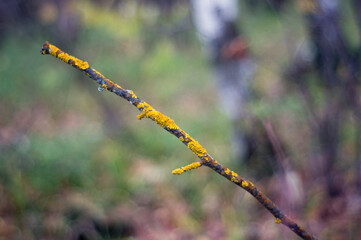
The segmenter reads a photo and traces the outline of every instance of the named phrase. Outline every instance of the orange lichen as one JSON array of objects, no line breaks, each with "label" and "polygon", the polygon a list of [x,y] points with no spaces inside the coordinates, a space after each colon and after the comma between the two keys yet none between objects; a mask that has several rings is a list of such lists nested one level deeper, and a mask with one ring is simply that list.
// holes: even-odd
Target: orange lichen
[{"label": "orange lichen", "polygon": [[183,173],[184,172],[192,170],[197,168],[203,165],[199,162],[194,162],[184,167],[178,168],[172,171],[172,174],[177,175],[179,175]]},{"label": "orange lichen", "polygon": [[277,218],[276,217],[275,223],[277,224],[279,224],[283,221],[281,219]]}]

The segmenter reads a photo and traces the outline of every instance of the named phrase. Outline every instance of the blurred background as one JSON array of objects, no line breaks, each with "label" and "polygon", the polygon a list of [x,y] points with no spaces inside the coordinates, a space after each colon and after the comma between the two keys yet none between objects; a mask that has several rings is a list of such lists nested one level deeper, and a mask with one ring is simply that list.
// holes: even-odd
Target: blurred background
[{"label": "blurred background", "polygon": [[138,111],[124,100],[108,92],[99,92],[97,84],[79,71],[66,65],[53,57],[40,55],[41,46],[46,41],[83,60],[121,86],[131,90],[158,110],[172,118],[184,130],[203,145],[216,160],[252,181],[288,215],[321,239],[361,239],[361,106],[360,98],[361,2],[356,0],[239,0],[216,1],[206,0],[62,0],[0,0],[0,239],[248,239],[298,239],[288,228],[274,223],[274,218],[249,194],[206,167],[177,176],[170,175],[172,170],[196,160],[195,156],[174,137],[149,120],[137,120]]}]

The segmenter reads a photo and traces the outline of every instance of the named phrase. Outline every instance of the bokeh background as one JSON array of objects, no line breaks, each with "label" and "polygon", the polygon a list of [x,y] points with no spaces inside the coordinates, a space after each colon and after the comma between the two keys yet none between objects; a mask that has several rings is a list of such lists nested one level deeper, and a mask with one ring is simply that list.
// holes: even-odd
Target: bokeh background
[{"label": "bokeh background", "polygon": [[[344,39],[344,51],[333,50],[331,43],[324,52],[339,54],[331,64],[336,83],[325,81],[321,72],[325,64],[317,53],[321,47],[314,43],[310,29],[319,27],[312,24],[317,15],[311,1],[239,1],[237,28],[246,42],[248,54],[254,64],[254,76],[249,87],[252,96],[247,99],[243,129],[248,140],[249,154],[241,159],[234,155],[232,136],[234,125],[224,111],[214,78],[213,65],[199,40],[189,1],[73,0],[1,0],[0,5],[0,239],[298,239],[288,228],[274,223],[274,218],[249,194],[206,167],[177,176],[170,175],[173,169],[193,162],[197,158],[178,140],[149,120],[137,120],[138,111],[126,101],[105,91],[99,93],[97,84],[78,71],[52,57],[40,55],[41,46],[46,41],[75,56],[88,61],[90,65],[121,86],[131,90],[158,110],[174,119],[179,126],[202,144],[215,159],[253,182],[287,214],[321,239],[361,239],[361,205],[359,63],[360,37],[358,1],[339,1],[337,7],[337,21]],[[342,55],[351,55],[348,63]]]}]

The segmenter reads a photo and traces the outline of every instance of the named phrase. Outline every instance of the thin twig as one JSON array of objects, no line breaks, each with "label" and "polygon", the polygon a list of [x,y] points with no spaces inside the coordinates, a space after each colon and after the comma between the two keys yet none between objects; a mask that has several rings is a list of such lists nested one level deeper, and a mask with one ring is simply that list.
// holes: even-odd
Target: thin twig
[{"label": "thin twig", "polygon": [[212,169],[230,181],[241,187],[248,192],[260,202],[276,219],[275,223],[282,223],[303,239],[311,240],[315,240],[318,238],[309,233],[298,224],[283,213],[280,210],[268,197],[256,188],[252,182],[241,177],[236,173],[225,167],[212,158],[202,146],[189,135],[175,124],[173,120],[159,112],[152,107],[147,103],[136,96],[133,91],[124,89],[119,85],[104,77],[101,73],[94,69],[86,62],[69,55],[59,49],[55,46],[45,42],[41,51],[42,54],[50,54],[76,68],[82,71],[100,85],[99,90],[107,89],[108,91],[112,92],[128,101],[133,105],[142,113],[138,115],[138,119],[149,118],[154,121],[164,129],[175,136],[189,148],[193,153],[197,155],[200,160],[184,167],[173,170],[172,174],[179,174],[199,167],[204,165]]}]

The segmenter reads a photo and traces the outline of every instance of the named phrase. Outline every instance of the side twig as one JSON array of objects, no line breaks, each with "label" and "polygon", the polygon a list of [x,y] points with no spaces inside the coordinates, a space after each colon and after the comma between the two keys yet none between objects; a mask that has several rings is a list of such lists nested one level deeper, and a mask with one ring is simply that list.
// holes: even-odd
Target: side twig
[{"label": "side twig", "polygon": [[256,188],[252,182],[239,176],[238,174],[225,167],[212,158],[202,146],[189,135],[175,124],[173,120],[158,111],[135,95],[133,91],[124,89],[119,85],[108,79],[99,72],[91,67],[88,63],[72,56],[62,51],[55,46],[45,42],[41,50],[41,54],[49,54],[82,71],[100,85],[98,89],[101,91],[105,89],[112,92],[128,101],[138,109],[141,113],[137,116],[138,119],[149,118],[155,122],[164,129],[175,136],[191,150],[200,160],[183,167],[173,170],[172,173],[178,175],[204,165],[212,169],[230,181],[241,187],[248,192],[254,197],[276,218],[275,223],[281,223],[286,226],[303,239],[312,240],[316,240],[317,238],[309,233],[298,224],[283,213],[280,210],[268,197]]}]

